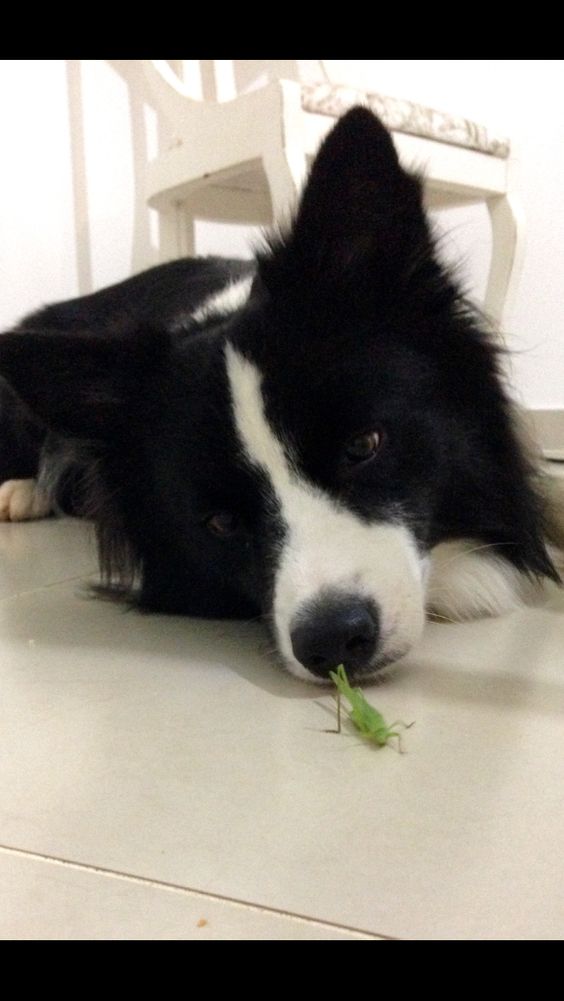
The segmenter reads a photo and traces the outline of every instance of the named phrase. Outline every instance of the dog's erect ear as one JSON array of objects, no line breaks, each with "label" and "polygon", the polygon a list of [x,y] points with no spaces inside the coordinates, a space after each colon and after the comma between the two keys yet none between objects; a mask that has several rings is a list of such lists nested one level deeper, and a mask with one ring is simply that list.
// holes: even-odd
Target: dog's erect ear
[{"label": "dog's erect ear", "polygon": [[289,234],[271,245],[271,252],[263,255],[259,265],[262,280],[272,295],[290,296],[295,288],[302,297],[309,289],[319,305],[321,288],[331,299],[333,294],[342,295],[344,287],[350,286],[351,292],[373,294],[398,277],[417,253],[429,247],[429,234],[422,206],[420,181],[401,167],[391,136],[376,116],[363,107],[356,107],[342,117],[323,143],[314,162],[300,202],[294,224]]},{"label": "dog's erect ear", "polygon": [[49,427],[64,434],[95,440],[104,440],[119,431],[128,411],[128,404],[139,391],[145,374],[153,370],[168,346],[168,338],[159,332],[148,331],[126,337],[106,337],[85,332],[68,334],[61,332],[20,329],[0,336],[0,373],[37,417]]}]

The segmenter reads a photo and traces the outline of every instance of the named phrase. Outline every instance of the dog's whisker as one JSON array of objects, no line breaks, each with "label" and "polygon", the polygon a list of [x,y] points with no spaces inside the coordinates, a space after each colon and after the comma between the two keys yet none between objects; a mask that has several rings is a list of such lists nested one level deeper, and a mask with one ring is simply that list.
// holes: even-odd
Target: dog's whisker
[{"label": "dog's whisker", "polygon": [[497,549],[501,546],[513,546],[516,544],[512,542],[501,542],[499,543],[483,544],[467,549],[466,548],[457,553],[445,562],[441,564],[441,570],[445,569],[458,561],[467,557],[473,553],[488,549]]},{"label": "dog's whisker", "polygon": [[440,613],[432,611],[428,611],[428,616],[430,620],[438,619],[453,624],[459,624],[460,620],[455,619]]}]

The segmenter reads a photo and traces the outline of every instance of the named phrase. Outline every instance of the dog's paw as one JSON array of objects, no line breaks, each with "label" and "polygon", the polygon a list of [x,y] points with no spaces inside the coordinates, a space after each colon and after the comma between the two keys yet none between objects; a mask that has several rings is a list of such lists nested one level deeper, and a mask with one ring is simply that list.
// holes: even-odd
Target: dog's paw
[{"label": "dog's paw", "polygon": [[0,522],[13,522],[43,518],[49,515],[51,511],[51,506],[43,492],[38,488],[36,479],[27,479],[19,480],[6,480],[0,487]]}]

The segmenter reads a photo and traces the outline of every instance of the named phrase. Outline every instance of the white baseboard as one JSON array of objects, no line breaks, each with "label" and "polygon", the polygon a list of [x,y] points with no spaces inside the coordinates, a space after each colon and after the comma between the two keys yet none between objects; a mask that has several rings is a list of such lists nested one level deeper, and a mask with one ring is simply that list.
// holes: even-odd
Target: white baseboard
[{"label": "white baseboard", "polygon": [[548,409],[544,410],[531,410],[527,411],[533,436],[538,443],[546,459],[564,462],[564,409]]}]

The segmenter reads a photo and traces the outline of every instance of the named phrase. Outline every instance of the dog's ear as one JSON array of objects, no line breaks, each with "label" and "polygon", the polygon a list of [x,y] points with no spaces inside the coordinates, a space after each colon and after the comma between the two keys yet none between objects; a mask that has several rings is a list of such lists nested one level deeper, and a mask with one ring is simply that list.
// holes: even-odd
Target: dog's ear
[{"label": "dog's ear", "polygon": [[118,432],[126,418],[130,402],[140,391],[145,374],[153,371],[168,348],[168,338],[160,332],[146,331],[125,337],[108,337],[85,332],[71,333],[20,328],[0,336],[0,376],[4,377],[35,416],[52,429],[67,435],[102,441]]},{"label": "dog's ear", "polygon": [[401,167],[391,136],[376,116],[363,107],[356,107],[343,116],[323,143],[314,161],[291,232],[270,244],[270,252],[259,257],[261,279],[272,295],[285,298],[295,292],[303,300],[310,292],[320,309],[324,300],[328,307],[348,289],[355,302],[381,293],[409,267],[415,256],[429,250],[430,238],[422,204],[422,188],[419,179]]}]

